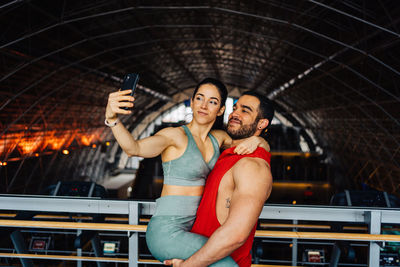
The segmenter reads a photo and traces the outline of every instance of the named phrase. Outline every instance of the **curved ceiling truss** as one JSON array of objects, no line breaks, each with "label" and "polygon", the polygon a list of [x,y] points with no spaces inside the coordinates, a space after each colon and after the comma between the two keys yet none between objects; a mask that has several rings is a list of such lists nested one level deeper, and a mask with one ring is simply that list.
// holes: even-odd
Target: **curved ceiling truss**
[{"label": "curved ceiling truss", "polygon": [[400,181],[400,46],[400,7],[396,1],[385,0],[375,1],[339,1],[305,0],[295,1],[257,0],[249,2],[233,1],[90,1],[34,1],[10,1],[0,6],[0,21],[3,30],[0,39],[0,73],[1,99],[0,103],[2,162],[15,158],[21,159],[50,150],[56,151],[69,147],[81,147],[111,139],[110,131],[103,126],[103,116],[107,95],[118,87],[122,76],[128,72],[140,73],[140,88],[133,113],[122,120],[132,128],[134,123],[172,100],[174,96],[190,88],[207,76],[217,77],[227,84],[231,91],[255,90],[274,99],[281,113],[303,128],[314,133],[323,149],[330,152],[335,163],[345,171],[346,177],[392,193],[398,193]]}]

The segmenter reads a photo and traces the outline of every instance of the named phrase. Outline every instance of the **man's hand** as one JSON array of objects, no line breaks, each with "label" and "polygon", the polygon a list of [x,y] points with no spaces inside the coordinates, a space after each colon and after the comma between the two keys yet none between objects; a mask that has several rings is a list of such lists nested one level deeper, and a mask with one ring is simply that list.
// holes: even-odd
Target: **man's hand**
[{"label": "man's hand", "polygon": [[174,259],[170,260],[166,260],[162,263],[165,265],[172,265],[174,267],[179,267],[183,266],[184,260],[180,259]]}]

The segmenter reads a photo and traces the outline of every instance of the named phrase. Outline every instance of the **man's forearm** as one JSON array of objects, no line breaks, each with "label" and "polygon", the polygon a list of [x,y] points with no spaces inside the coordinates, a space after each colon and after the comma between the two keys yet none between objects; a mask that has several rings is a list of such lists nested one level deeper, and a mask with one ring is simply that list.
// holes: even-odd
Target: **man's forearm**
[{"label": "man's forearm", "polygon": [[182,266],[193,267],[205,267],[229,255],[238,248],[244,243],[244,239],[239,237],[232,228],[222,226],[216,230],[203,247],[194,254],[189,258],[185,260]]}]

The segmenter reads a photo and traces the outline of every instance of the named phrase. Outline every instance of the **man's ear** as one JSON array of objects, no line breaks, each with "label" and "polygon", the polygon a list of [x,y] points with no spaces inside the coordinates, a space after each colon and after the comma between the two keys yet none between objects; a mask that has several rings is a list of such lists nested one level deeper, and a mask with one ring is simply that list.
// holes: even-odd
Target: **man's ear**
[{"label": "man's ear", "polygon": [[217,114],[217,116],[221,116],[224,112],[225,110],[225,106],[221,107]]},{"label": "man's ear", "polygon": [[257,128],[261,130],[264,130],[269,124],[269,120],[267,119],[260,119],[257,125]]}]

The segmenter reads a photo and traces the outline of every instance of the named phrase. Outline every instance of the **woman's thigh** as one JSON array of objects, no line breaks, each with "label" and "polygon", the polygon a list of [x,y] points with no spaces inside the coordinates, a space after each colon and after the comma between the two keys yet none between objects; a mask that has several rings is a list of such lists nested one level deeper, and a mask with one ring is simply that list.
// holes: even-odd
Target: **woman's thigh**
[{"label": "woman's thigh", "polygon": [[[188,229],[190,229],[192,223],[189,218],[185,218],[184,216],[157,216],[152,218],[148,226],[148,229],[146,233],[146,239],[149,249],[153,256],[161,262],[168,259],[187,259],[202,247],[207,242],[207,238],[203,236],[189,232]],[[238,266],[231,257],[227,257],[209,266],[218,267],[227,267]]]}]

